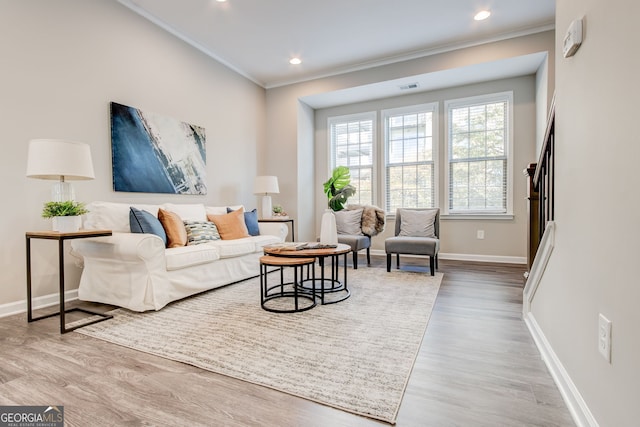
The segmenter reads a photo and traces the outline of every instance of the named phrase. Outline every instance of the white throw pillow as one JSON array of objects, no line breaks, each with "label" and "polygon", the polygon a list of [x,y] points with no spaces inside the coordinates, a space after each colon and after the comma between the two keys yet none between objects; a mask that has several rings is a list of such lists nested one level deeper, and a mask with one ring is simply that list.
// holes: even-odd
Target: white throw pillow
[{"label": "white throw pillow", "polygon": [[424,237],[428,237],[435,238],[435,226],[434,226],[437,210],[418,210],[400,209],[401,221],[399,236]]},{"label": "white throw pillow", "polygon": [[363,209],[356,209],[352,210],[343,210],[334,212],[336,221],[337,234],[363,235],[361,227],[361,222]]}]

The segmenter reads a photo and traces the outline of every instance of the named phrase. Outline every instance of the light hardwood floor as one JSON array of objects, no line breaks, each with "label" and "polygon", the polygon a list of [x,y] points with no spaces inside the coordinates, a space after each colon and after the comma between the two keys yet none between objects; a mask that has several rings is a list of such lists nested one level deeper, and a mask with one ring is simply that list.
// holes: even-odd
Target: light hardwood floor
[{"label": "light hardwood floor", "polygon": [[[0,319],[0,405],[64,405],[66,426],[378,426],[387,424],[361,417],[272,390],[97,340],[77,333],[58,334],[58,317],[27,324],[25,314]],[[440,260],[440,271],[444,273],[444,279],[397,418],[397,426],[574,426],[572,420],[521,318],[523,266],[476,263]],[[402,269],[424,271],[424,261],[402,258]],[[385,269],[385,258],[373,256],[372,267]],[[366,268],[366,261],[361,256],[358,268]]]}]

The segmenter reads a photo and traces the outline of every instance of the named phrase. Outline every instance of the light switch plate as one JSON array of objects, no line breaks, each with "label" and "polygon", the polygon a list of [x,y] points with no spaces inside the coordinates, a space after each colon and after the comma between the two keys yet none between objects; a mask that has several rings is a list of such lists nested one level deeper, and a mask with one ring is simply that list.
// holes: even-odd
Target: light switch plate
[{"label": "light switch plate", "polygon": [[603,314],[599,314],[598,333],[598,347],[599,351],[604,358],[611,364],[611,334],[612,324],[610,320],[606,318]]}]

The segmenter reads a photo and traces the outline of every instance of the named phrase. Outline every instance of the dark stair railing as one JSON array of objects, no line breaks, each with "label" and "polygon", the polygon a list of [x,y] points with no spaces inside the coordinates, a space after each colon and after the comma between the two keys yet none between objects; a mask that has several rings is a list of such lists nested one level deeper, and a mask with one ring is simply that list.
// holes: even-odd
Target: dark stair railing
[{"label": "dark stair railing", "polygon": [[538,248],[548,222],[554,220],[554,172],[555,162],[554,158],[555,150],[555,96],[551,106],[541,152],[538,163],[531,163],[524,172],[528,179],[528,192],[527,196],[528,202],[528,269],[532,266]]}]

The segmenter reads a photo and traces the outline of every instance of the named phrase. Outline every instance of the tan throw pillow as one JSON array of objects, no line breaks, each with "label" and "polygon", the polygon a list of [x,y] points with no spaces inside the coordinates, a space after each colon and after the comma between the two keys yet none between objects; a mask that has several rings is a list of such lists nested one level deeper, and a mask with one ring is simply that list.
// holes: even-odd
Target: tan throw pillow
[{"label": "tan throw pillow", "polygon": [[238,210],[222,215],[207,215],[207,219],[215,224],[222,240],[229,240],[250,237],[244,219],[244,209],[238,209]]},{"label": "tan throw pillow", "polygon": [[158,218],[162,225],[167,236],[167,247],[172,248],[184,246],[187,244],[187,233],[183,222],[179,215],[173,212],[160,208],[158,212]]}]

